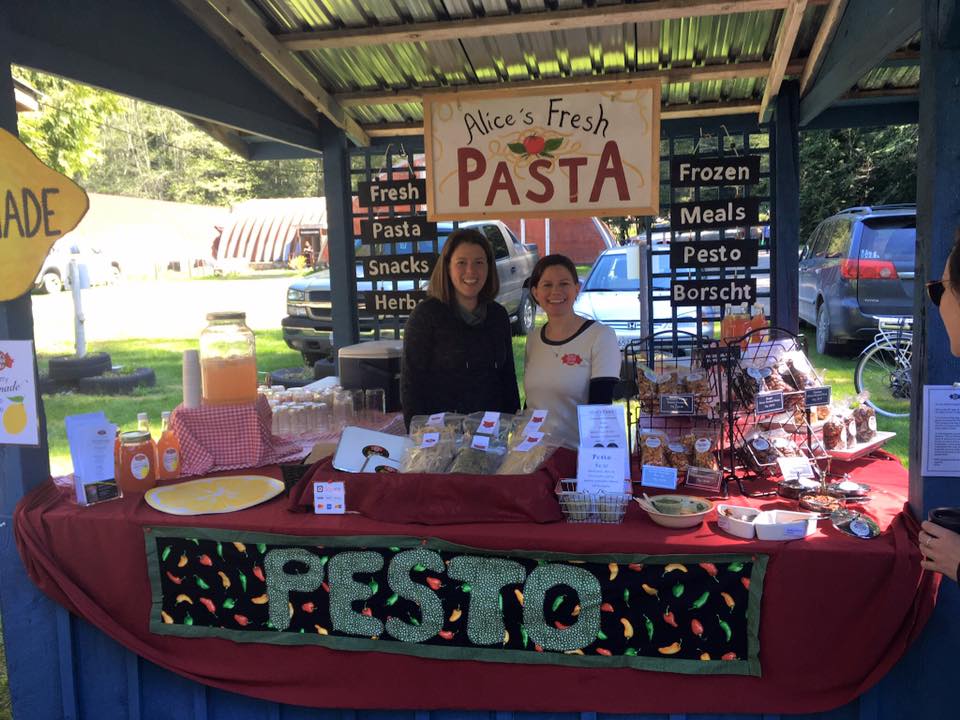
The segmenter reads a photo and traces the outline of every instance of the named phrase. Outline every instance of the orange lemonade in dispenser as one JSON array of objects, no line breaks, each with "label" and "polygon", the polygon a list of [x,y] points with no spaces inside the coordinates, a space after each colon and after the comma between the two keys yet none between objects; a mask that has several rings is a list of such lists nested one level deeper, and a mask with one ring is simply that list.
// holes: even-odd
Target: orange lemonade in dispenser
[{"label": "orange lemonade in dispenser", "polygon": [[201,334],[199,344],[203,404],[216,405],[251,403],[257,400],[257,377],[254,333],[245,325],[245,312],[221,312],[207,314],[208,325]]}]

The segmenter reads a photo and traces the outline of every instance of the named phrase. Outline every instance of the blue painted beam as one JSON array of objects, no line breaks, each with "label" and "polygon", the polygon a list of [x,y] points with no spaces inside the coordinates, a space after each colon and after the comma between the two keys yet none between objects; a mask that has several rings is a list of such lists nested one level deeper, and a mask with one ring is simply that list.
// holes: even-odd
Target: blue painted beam
[{"label": "blue painted beam", "polygon": [[[950,342],[939,314],[925,297],[924,281],[940,277],[953,244],[960,216],[960,197],[956,190],[960,182],[960,170],[955,159],[960,155],[960,125],[957,121],[957,109],[960,105],[960,88],[956,80],[960,73],[960,51],[943,22],[956,18],[957,0],[923,0],[920,107],[918,157],[916,278],[914,283],[913,396],[911,405],[910,504],[914,514],[924,518],[931,508],[944,505],[960,506],[960,483],[954,478],[921,475],[920,438],[925,434],[923,398],[920,390],[925,384],[942,385],[960,380],[960,361],[950,353]],[[957,715],[955,653],[960,644],[960,593],[956,584],[944,578],[935,612],[916,645],[892,672],[888,702],[891,717],[953,717]]]},{"label": "blue painted beam", "polygon": [[814,83],[800,103],[799,122],[804,127],[855,85],[857,81],[918,32],[920,25],[920,0],[849,0]]},{"label": "blue painted beam", "polygon": [[715,117],[666,119],[661,121],[661,135],[666,137],[675,136],[697,136],[702,128],[708,126],[720,129],[725,128],[730,132],[760,132],[760,127],[756,113],[751,113]]},{"label": "blue painted beam", "polygon": [[321,150],[321,129],[291,108],[172,3],[149,0],[34,0],[5,4],[12,36],[9,45],[12,62],[134,97],[208,120],[303,148]]},{"label": "blue painted beam", "polygon": [[[59,676],[60,666],[52,649],[58,647],[57,630],[53,606],[28,579],[15,546],[11,517],[16,503],[30,489],[49,476],[45,415],[38,397],[40,446],[33,448],[0,445],[0,612],[3,618],[3,635],[12,705],[16,717],[63,717]],[[12,77],[10,71],[9,36],[5,6],[0,6],[0,127],[17,134],[17,121]],[[32,308],[29,293],[15,300],[0,303],[0,340],[33,340]]]},{"label": "blue painted beam", "polygon": [[848,103],[838,103],[821,113],[813,120],[802,128],[804,130],[814,130],[848,128],[861,128],[884,127],[895,125],[917,124],[919,117],[919,103],[916,98],[885,102],[875,101],[852,101]]},{"label": "blue painted beam", "polygon": [[771,312],[773,325],[797,333],[798,329],[799,227],[800,223],[799,188],[799,130],[798,125],[799,85],[796,80],[785,81],[774,102],[773,175],[774,187],[771,265],[773,269],[772,305]]},{"label": "blue painted beam", "polygon": [[323,152],[323,174],[326,203],[334,346],[338,348],[355,344],[359,341],[352,206],[350,175],[350,164],[346,135],[340,130],[326,134]]}]

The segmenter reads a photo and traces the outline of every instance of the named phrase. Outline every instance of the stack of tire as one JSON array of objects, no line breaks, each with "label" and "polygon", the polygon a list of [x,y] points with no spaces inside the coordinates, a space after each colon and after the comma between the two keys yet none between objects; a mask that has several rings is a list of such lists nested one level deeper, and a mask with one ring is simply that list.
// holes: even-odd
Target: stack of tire
[{"label": "stack of tire", "polygon": [[49,359],[49,372],[40,376],[40,392],[46,394],[67,391],[73,391],[85,394],[107,395],[128,394],[138,387],[152,387],[157,383],[154,371],[149,368],[138,368],[130,372],[119,373],[113,371],[112,361],[109,353],[95,352],[80,357],[73,355],[55,356]]}]

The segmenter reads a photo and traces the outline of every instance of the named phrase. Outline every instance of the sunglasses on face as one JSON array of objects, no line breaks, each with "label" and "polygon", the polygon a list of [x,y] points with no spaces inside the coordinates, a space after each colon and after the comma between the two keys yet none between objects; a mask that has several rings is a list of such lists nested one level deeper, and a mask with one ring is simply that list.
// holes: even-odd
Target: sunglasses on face
[{"label": "sunglasses on face", "polygon": [[926,287],[927,293],[931,301],[935,306],[939,307],[946,289],[946,282],[942,280],[935,280],[926,283]]}]

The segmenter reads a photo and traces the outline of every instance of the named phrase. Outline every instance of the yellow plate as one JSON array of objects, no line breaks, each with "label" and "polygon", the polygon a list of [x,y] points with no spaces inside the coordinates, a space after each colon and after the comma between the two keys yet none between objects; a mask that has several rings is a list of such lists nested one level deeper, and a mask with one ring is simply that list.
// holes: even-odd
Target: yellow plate
[{"label": "yellow plate", "polygon": [[155,509],[165,513],[184,516],[233,512],[254,506],[274,497],[284,490],[283,482],[270,477],[254,475],[238,475],[199,479],[150,489],[145,495],[146,502]]}]

